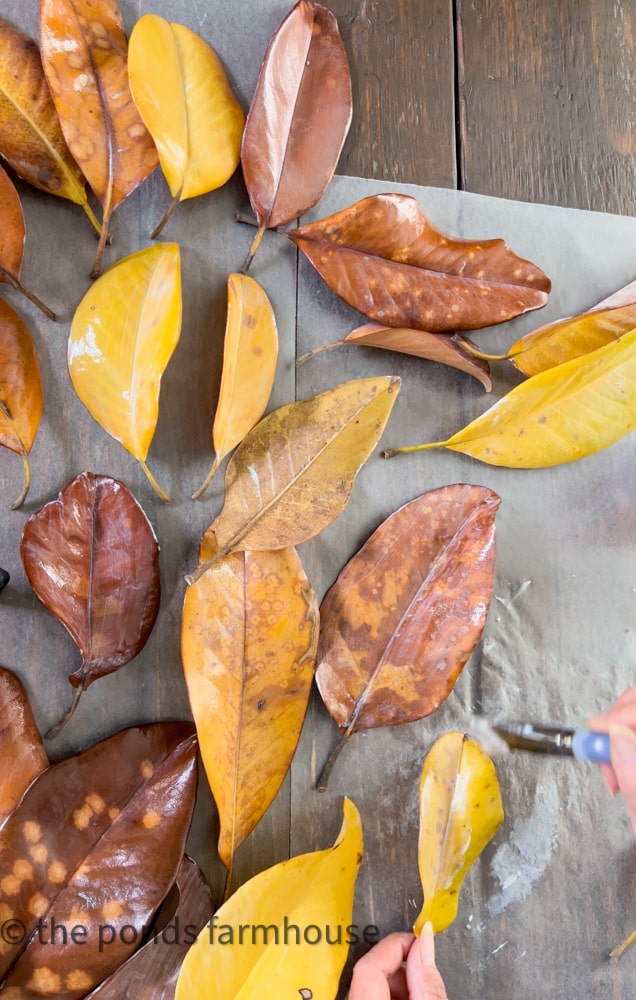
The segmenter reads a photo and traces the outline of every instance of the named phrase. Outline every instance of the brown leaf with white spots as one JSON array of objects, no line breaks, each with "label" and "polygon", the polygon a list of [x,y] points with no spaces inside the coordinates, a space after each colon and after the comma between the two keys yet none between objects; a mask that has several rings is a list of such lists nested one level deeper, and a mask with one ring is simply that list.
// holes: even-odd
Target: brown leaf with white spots
[{"label": "brown leaf with white spots", "polygon": [[0,667],[0,759],[3,763],[0,778],[0,827],[33,779],[48,766],[48,761],[27,695],[18,677],[8,669]]}]

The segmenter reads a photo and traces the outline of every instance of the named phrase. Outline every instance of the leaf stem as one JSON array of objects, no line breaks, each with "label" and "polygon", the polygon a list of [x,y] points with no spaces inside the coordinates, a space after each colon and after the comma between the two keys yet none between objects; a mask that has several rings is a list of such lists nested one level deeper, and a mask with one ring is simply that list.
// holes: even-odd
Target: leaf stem
[{"label": "leaf stem", "polygon": [[315,787],[316,791],[322,792],[326,791],[329,778],[341,751],[348,741],[351,734],[351,727],[348,727],[340,736],[338,740],[333,746],[321,771],[316,782]]},{"label": "leaf stem", "polygon": [[191,499],[196,500],[202,497],[209,486],[215,473],[219,467],[219,458],[216,454],[213,464],[202,485],[191,495]]},{"label": "leaf stem", "polygon": [[265,222],[259,226],[259,227],[254,237],[248,254],[241,269],[241,274],[247,274],[253,259],[260,245],[262,239],[267,227]]},{"label": "leaf stem", "polygon": [[140,465],[153,489],[159,498],[167,504],[171,504],[171,497],[161,488],[144,460],[140,460]]},{"label": "leaf stem", "polygon": [[518,350],[509,352],[505,354],[490,354],[483,352],[474,344],[470,341],[464,338],[460,334],[456,334],[454,338],[455,342],[465,350],[469,354],[477,359],[485,361],[504,361],[509,360],[523,353],[523,349],[519,348]]},{"label": "leaf stem", "polygon": [[156,239],[160,234],[172,215],[175,209],[181,200],[182,188],[181,186],[169,204],[162,218],[150,235],[150,239]]},{"label": "leaf stem", "polygon": [[64,714],[51,728],[45,735],[45,739],[55,739],[71,718],[75,712],[84,689],[84,684],[83,682],[76,687],[71,704]]},{"label": "leaf stem", "polygon": [[296,361],[296,367],[299,367],[307,361],[324,352],[347,344],[347,340],[340,340],[328,343],[320,346],[310,351],[299,357]]},{"label": "leaf stem", "polygon": [[28,451],[16,427],[11,411],[4,401],[0,399],[0,411],[3,415],[12,425],[12,431],[20,447],[20,453],[22,458],[24,471],[24,480],[22,492],[16,501],[11,504],[11,509],[14,510],[22,506],[27,496],[31,481],[31,475]]},{"label": "leaf stem", "polygon": [[424,444],[407,446],[383,450],[381,454],[382,458],[391,458],[400,454],[404,454],[421,451],[429,450],[446,446],[446,442],[433,442]]},{"label": "leaf stem", "polygon": [[0,265],[0,274],[3,280],[13,288],[24,296],[30,301],[44,314],[53,321],[57,321],[57,315],[31,291],[27,288],[13,275]]},{"label": "leaf stem", "polygon": [[188,585],[196,584],[209,569],[221,558],[230,552],[230,546],[226,546],[217,552],[209,559],[201,563],[193,573],[186,575],[185,580]]},{"label": "leaf stem", "polygon": [[90,222],[93,227],[98,235],[101,235],[102,227],[89,204],[87,199],[86,201],[82,203],[82,207]]},{"label": "leaf stem", "polygon": [[625,940],[611,951],[609,957],[613,960],[617,960],[632,944],[636,943],[636,930],[634,930]]}]

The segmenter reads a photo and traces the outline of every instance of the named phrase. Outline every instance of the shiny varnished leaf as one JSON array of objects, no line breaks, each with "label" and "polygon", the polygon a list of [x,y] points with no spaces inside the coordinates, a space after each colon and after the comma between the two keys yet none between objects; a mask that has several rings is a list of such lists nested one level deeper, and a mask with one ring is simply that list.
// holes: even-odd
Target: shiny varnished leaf
[{"label": "shiny varnished leaf", "polygon": [[[8,1000],[12,997],[54,996],[58,1000],[78,1000],[118,967],[140,943],[152,917],[173,884],[182,859],[196,791],[196,739],[189,723],[157,723],[124,731],[48,768],[33,781],[0,831],[0,875],[2,886],[0,921],[19,921],[25,935],[0,941],[0,977]],[[51,921],[67,930],[66,941],[50,938]],[[74,935],[73,928],[85,928]]]},{"label": "shiny varnished leaf", "polygon": [[[232,90],[220,59],[205,40],[185,26],[169,22],[156,14],[146,14],[137,21],[130,37],[129,56],[130,87],[137,108],[157,147],[161,167],[174,200],[168,211],[178,202],[215,190],[230,178],[238,166],[245,115]],[[154,232],[155,237],[163,226],[162,222]]]},{"label": "shiny varnished leaf", "polygon": [[70,329],[68,349],[69,372],[77,394],[94,418],[139,461],[151,484],[162,499],[169,500],[146,466],[146,459],[157,424],[161,378],[180,336],[182,306],[179,246],[173,243],[160,243],[128,256],[113,266],[90,288],[77,308]]},{"label": "shiny varnished leaf", "polygon": [[[320,1000],[335,997],[348,950],[347,929],[351,924],[354,889],[363,846],[360,817],[353,803],[345,798],[343,826],[333,848],[293,857],[260,873],[243,885],[216,911],[213,926],[204,929],[186,956],[177,984],[176,1000],[261,1000],[265,997],[296,998],[306,996]],[[239,925],[245,925],[247,930],[239,939]],[[316,928],[322,929],[319,941],[316,936]]]},{"label": "shiny varnished leaf", "polygon": [[12,505],[15,509],[22,504],[28,492],[31,476],[28,455],[32,447],[39,426],[43,405],[43,391],[37,349],[25,324],[9,305],[0,298],[0,445],[22,456],[24,468],[24,485],[21,495]]},{"label": "shiny varnished leaf", "polygon": [[[192,713],[196,723],[202,758],[220,817],[219,856],[230,872],[234,852],[270,806],[289,768],[298,741],[310,693],[318,634],[318,604],[294,548],[274,551],[230,553],[216,562],[186,593],[182,623],[182,659]],[[211,560],[217,548],[213,530],[209,529],[202,541],[200,560]]]},{"label": "shiny varnished leaf", "polygon": [[[321,604],[321,626],[317,659],[316,680],[322,699],[342,735],[338,750],[352,733],[381,726],[405,723],[431,714],[448,697],[483,631],[494,586],[495,552],[495,518],[501,499],[486,487],[459,484],[435,489],[404,505],[384,521],[344,568]],[[324,788],[328,774],[322,773],[319,785]]]},{"label": "shiny varnished leaf", "polygon": [[500,239],[476,241],[454,238],[437,230],[427,218],[414,198],[399,194],[383,194],[368,197],[329,217],[301,226],[288,234],[331,288],[349,304],[371,319],[388,326],[420,329],[431,333],[475,329],[503,322],[524,312],[544,306],[548,299],[550,280],[536,265],[520,258]]},{"label": "shiny varnished leaf", "polygon": [[8,284],[34,303],[45,315],[54,320],[56,316],[37,296],[23,285],[20,280],[20,273],[23,260],[26,231],[22,206],[16,189],[4,170],[0,166],[0,282]]},{"label": "shiny varnished leaf", "polygon": [[449,732],[435,742],[426,757],[420,781],[420,820],[418,850],[419,871],[425,900],[413,928],[418,935],[426,922],[430,921],[435,932],[443,931],[453,922],[457,913],[459,892],[466,873],[499,827],[504,817],[500,792],[494,765],[479,745],[460,732]]},{"label": "shiny varnished leaf", "polygon": [[0,827],[33,779],[48,766],[48,760],[27,695],[18,677],[6,668],[0,667],[0,759],[3,763],[0,778]]}]

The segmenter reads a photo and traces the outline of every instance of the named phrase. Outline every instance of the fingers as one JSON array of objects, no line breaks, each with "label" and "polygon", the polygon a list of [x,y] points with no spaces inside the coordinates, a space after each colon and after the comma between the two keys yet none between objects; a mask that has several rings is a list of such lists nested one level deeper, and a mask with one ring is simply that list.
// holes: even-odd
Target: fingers
[{"label": "fingers", "polygon": [[632,686],[625,690],[610,709],[603,713],[599,714],[589,721],[589,727],[607,731],[611,723],[616,723],[628,726],[633,729],[636,729],[636,686]]},{"label": "fingers", "polygon": [[402,965],[408,954],[414,939],[412,934],[405,932],[397,932],[388,935],[363,956],[354,966],[348,1000],[408,1000],[405,975]]},{"label": "fingers", "polygon": [[416,939],[411,948],[407,959],[406,974],[410,1000],[447,1000],[447,995],[442,978],[435,965],[434,937],[431,924],[427,923],[424,927],[420,937]]},{"label": "fingers", "polygon": [[632,823],[636,832],[636,685],[627,689],[607,712],[598,715],[589,721],[589,727],[610,732],[610,743],[611,765],[602,765],[601,770],[603,778],[612,793],[622,792],[625,798]]}]

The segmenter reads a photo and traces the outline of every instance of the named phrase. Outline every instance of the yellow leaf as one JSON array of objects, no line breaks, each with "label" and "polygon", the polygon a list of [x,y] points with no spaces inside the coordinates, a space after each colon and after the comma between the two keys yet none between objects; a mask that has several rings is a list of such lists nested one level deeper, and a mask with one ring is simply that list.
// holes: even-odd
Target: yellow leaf
[{"label": "yellow leaf", "polygon": [[263,289],[255,280],[243,274],[230,274],[228,278],[228,303],[223,365],[218,403],[213,428],[214,463],[202,486],[193,495],[194,500],[203,495],[223,458],[239,444],[264,413],[270,396],[275,374],[278,355],[278,341],[275,317],[270,303]]},{"label": "yellow leaf", "polygon": [[355,882],[363,847],[360,817],[352,801],[344,799],[344,822],[333,848],[292,858],[260,873],[246,883],[218,910],[187,953],[177,982],[176,1000],[264,1000],[269,997],[294,998],[305,995],[317,1000],[333,1000],[347,955]]},{"label": "yellow leaf", "polygon": [[[275,551],[232,553],[219,560],[198,582],[186,591],[182,623],[182,662],[203,762],[220,817],[219,856],[230,872],[233,854],[271,804],[289,768],[300,734],[311,689],[318,631],[318,606],[296,551],[290,548]],[[213,531],[205,533],[199,558],[207,560],[217,551]]]},{"label": "yellow leaf", "polygon": [[156,483],[145,462],[157,422],[161,378],[179,338],[181,322],[180,250],[176,243],[161,243],[135,253],[116,263],[90,288],[76,310],[71,326],[68,348],[68,366],[75,391],[95,419],[139,461],[154,488],[163,499],[169,499]]},{"label": "yellow leaf", "polygon": [[[215,190],[229,179],[238,166],[245,115],[232,90],[220,60],[205,40],[185,26],[167,21],[158,15],[146,14],[136,23],[129,41],[129,71],[131,91],[139,113],[156,144],[161,166],[175,203]],[[153,235],[163,227],[161,223]]]},{"label": "yellow leaf", "polygon": [[418,935],[429,920],[436,933],[445,930],[456,917],[459,892],[466,873],[499,827],[504,817],[497,777],[491,760],[476,743],[460,732],[449,732],[435,742],[426,757],[420,781],[420,822],[418,852],[418,862],[425,902],[414,926],[414,932]]}]

